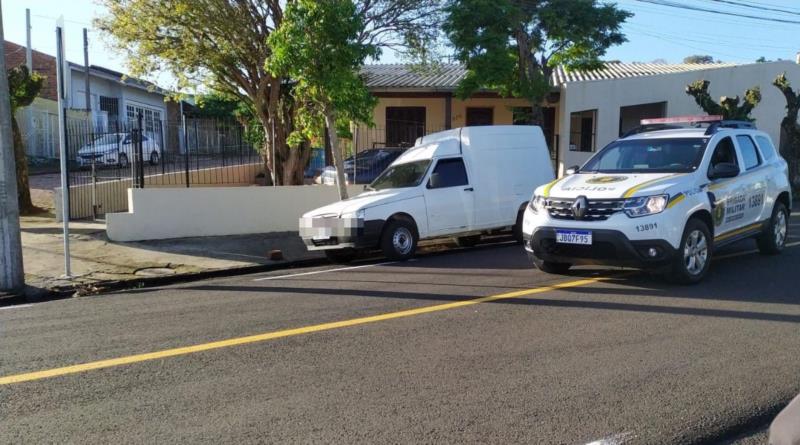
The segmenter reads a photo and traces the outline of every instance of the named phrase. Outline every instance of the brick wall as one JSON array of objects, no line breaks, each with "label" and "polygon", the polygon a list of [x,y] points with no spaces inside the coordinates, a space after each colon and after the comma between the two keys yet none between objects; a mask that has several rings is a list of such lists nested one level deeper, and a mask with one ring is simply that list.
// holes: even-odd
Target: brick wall
[{"label": "brick wall", "polygon": [[[53,100],[57,100],[56,66],[56,61],[55,57],[33,50],[32,52],[33,70],[46,77],[43,88],[38,97]],[[5,61],[7,68],[15,67],[26,63],[26,47],[8,41],[4,41]]]}]

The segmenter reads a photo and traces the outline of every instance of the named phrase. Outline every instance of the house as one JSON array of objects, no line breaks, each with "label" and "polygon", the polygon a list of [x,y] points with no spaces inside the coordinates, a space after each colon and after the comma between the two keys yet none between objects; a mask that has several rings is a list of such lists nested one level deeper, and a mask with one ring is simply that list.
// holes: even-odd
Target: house
[{"label": "house", "polygon": [[[685,92],[686,85],[700,79],[709,80],[711,97],[742,95],[749,87],[760,86],[763,99],[751,114],[759,128],[769,133],[778,142],[780,122],[785,115],[785,98],[771,83],[776,76],[784,72],[796,88],[800,88],[800,65],[786,61],[752,64],[678,64],[606,63],[602,69],[591,71],[568,71],[560,67],[554,70],[551,80],[552,90],[544,102],[544,131],[554,163],[560,173],[570,166],[582,164],[596,151],[638,125],[639,119],[704,113]],[[526,124],[530,122],[530,105],[526,100],[502,97],[493,91],[480,91],[464,101],[454,96],[458,84],[467,72],[462,65],[450,64],[426,71],[417,71],[407,64],[366,65],[362,71],[369,89],[379,101],[372,115],[376,128],[358,127],[356,135],[358,150],[384,144],[391,146],[412,144],[416,138],[424,134],[461,126]]]},{"label": "house", "polygon": [[[168,92],[147,81],[133,78],[107,68],[91,65],[89,69],[89,78],[91,121],[99,131],[111,131],[133,121],[140,112],[143,117],[143,126],[146,132],[166,138],[165,121],[170,107],[176,104],[164,102]],[[58,157],[58,119],[56,57],[37,51],[32,51],[33,71],[46,77],[43,90],[30,106],[18,111],[17,115],[27,152],[30,158],[54,159]],[[85,119],[86,101],[85,69],[83,65],[68,62],[65,79],[67,97],[65,105],[68,110],[68,118],[79,116]],[[26,63],[26,47],[5,40],[4,45],[7,67],[12,68]]]}]

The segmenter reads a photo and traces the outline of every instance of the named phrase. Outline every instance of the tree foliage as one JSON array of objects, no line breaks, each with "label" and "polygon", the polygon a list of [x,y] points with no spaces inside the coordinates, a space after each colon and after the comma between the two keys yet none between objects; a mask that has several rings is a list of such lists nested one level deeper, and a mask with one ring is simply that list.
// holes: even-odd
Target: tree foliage
[{"label": "tree foliage", "polygon": [[307,137],[309,133],[316,133],[324,121],[331,141],[334,163],[337,169],[339,190],[341,199],[347,198],[341,153],[336,132],[336,121],[342,119],[371,123],[371,116],[376,100],[369,92],[358,71],[367,57],[378,58],[379,50],[375,45],[360,42],[359,36],[365,26],[362,16],[356,13],[356,5],[350,0],[328,0],[321,2],[314,0],[299,0],[288,4],[282,25],[268,40],[275,54],[267,62],[268,68],[277,76],[289,76],[294,82],[292,93],[296,101],[305,105],[298,109],[298,136]]},{"label": "tree foliage", "polygon": [[714,58],[710,55],[691,55],[683,58],[683,63],[690,64],[709,64],[714,63]]},{"label": "tree foliage", "polygon": [[750,114],[754,108],[758,105],[761,100],[761,92],[758,86],[753,87],[745,91],[744,99],[742,101],[739,96],[729,97],[723,95],[717,103],[710,95],[708,89],[710,82],[706,80],[698,80],[686,86],[686,93],[694,98],[696,103],[704,111],[710,115],[722,115],[725,120],[733,120],[754,121]]},{"label": "tree foliage", "polygon": [[30,105],[42,89],[45,78],[36,72],[30,73],[25,64],[8,70],[7,73],[10,97],[13,142],[14,148],[18,195],[18,201],[20,213],[29,214],[38,210],[32,202],[29,185],[27,158],[18,123],[14,113],[20,108]]},{"label": "tree foliage", "polygon": [[457,59],[466,65],[467,73],[457,90],[458,97],[465,98],[482,88],[496,89],[506,96],[525,98],[532,102],[534,123],[542,124],[541,102],[551,89],[550,79],[554,66],[561,65],[568,69],[591,69],[603,66],[600,59],[609,47],[627,41],[621,31],[621,24],[633,14],[609,4],[599,4],[594,0],[449,0],[445,7],[444,29],[455,49]]},{"label": "tree foliage", "polygon": [[773,85],[781,91],[785,98],[787,113],[781,122],[780,145],[779,151],[789,165],[789,177],[794,191],[800,191],[800,126],[798,123],[798,119],[800,111],[800,90],[796,92],[792,89],[791,85],[784,72],[773,81]]}]

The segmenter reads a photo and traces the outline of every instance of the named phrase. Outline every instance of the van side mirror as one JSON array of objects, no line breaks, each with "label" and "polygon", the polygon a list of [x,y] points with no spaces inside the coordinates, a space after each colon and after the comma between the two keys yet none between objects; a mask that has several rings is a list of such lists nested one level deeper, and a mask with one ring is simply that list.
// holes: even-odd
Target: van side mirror
[{"label": "van side mirror", "polygon": [[433,189],[441,187],[441,178],[439,173],[432,173],[427,186],[428,189]]},{"label": "van side mirror", "polygon": [[739,172],[739,168],[736,164],[724,162],[715,165],[712,169],[709,175],[709,179],[715,179],[732,178],[738,176]]},{"label": "van side mirror", "polygon": [[570,167],[565,171],[566,176],[567,175],[571,175],[576,174],[579,170],[579,166],[575,165]]}]

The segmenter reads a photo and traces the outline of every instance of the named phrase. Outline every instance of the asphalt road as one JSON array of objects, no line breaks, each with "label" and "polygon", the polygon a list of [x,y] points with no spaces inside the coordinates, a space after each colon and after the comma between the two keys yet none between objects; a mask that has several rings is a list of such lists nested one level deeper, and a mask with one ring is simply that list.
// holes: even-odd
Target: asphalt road
[{"label": "asphalt road", "polygon": [[[721,250],[707,281],[694,287],[673,286],[646,274],[615,269],[579,268],[569,276],[550,276],[531,269],[520,246],[505,244],[425,256],[407,263],[364,263],[344,270],[336,266],[237,277],[0,309],[0,443],[219,442],[316,443],[585,443],[666,444],[702,443],[738,436],[743,425],[775,410],[800,391],[800,298],[798,274],[800,244],[773,258],[752,253],[752,241]],[[793,232],[800,234],[800,218],[793,218]]]}]

